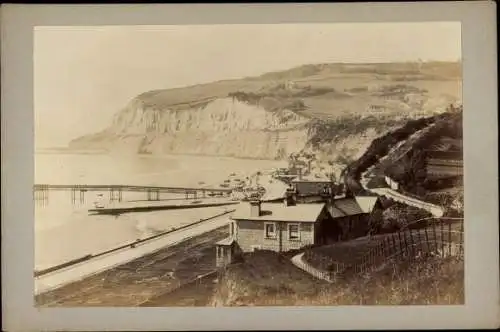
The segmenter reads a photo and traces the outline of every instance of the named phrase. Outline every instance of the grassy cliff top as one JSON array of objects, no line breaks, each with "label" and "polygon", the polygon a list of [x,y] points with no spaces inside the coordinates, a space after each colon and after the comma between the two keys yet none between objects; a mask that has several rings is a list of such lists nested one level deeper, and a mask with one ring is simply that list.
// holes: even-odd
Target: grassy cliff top
[{"label": "grassy cliff top", "polygon": [[[449,62],[430,62],[421,64],[409,63],[342,64],[338,63],[305,65],[282,71],[271,72],[255,77],[250,77],[233,80],[225,80],[179,88],[149,91],[139,95],[135,99],[148,107],[178,110],[200,107],[214,99],[228,97],[236,95],[249,102],[261,102],[270,110],[279,109],[291,103],[303,102],[305,106],[298,110],[304,110],[313,109],[320,113],[331,105],[331,101],[335,100],[340,111],[348,111],[360,104],[369,104],[372,98],[389,98],[414,93],[437,90],[441,93],[456,95],[457,89],[450,87],[444,81],[453,82],[452,86],[461,78],[461,64]],[[377,91],[373,89],[373,85],[384,87]],[[393,89],[386,86],[395,86],[400,88]],[[351,97],[356,95],[355,102]]]}]

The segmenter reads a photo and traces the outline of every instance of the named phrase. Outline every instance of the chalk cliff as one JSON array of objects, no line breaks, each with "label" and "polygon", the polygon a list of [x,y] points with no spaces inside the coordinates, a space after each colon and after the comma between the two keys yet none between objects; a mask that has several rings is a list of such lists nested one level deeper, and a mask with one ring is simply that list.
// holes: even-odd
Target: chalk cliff
[{"label": "chalk cliff", "polygon": [[78,138],[70,143],[71,148],[103,148],[109,150],[134,153],[169,154],[196,154],[273,159],[282,158],[293,152],[301,150],[308,141],[306,125],[310,120],[287,109],[271,112],[261,107],[248,104],[233,98],[217,98],[202,106],[190,109],[173,110],[169,109],[161,110],[147,105],[137,97],[115,116],[113,124],[103,132]]}]

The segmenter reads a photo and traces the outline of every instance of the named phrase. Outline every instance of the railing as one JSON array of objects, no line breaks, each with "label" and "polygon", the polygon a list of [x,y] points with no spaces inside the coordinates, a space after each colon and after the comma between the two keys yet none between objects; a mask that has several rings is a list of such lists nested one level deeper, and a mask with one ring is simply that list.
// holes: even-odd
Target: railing
[{"label": "railing", "polygon": [[53,185],[49,184],[34,184],[33,188],[35,191],[52,190],[120,190],[143,191],[151,190],[166,191],[191,191],[224,192],[231,192],[233,189],[225,188],[195,187],[172,187],[152,186],[130,185],[120,185],[106,184],[102,185],[72,184]]},{"label": "railing", "polygon": [[[340,278],[349,273],[357,274],[370,272],[377,269],[396,257],[411,260],[422,254],[426,254],[437,255],[443,257],[454,256],[461,260],[464,258],[463,244],[464,238],[464,223],[462,218],[442,218],[438,224],[432,222],[430,226],[420,229],[414,229],[408,228],[402,231],[394,233],[379,235],[376,238],[370,239],[365,244],[368,249],[354,258],[350,257],[343,262],[329,255],[311,250],[307,251],[304,256],[309,265],[313,275],[318,274],[317,270],[321,271],[321,280],[326,278],[333,280]],[[453,221],[458,221],[460,225],[460,230],[452,230]],[[435,218],[424,218],[417,221],[432,220],[438,220]],[[447,219],[450,222],[442,222]],[[311,266],[312,263],[317,266]]]},{"label": "railing", "polygon": [[300,268],[310,274],[319,279],[325,280],[329,282],[333,282],[336,280],[340,273],[344,271],[346,267],[346,263],[341,263],[328,259],[328,257],[318,255],[317,257],[314,257],[315,254],[311,252],[307,252],[302,258],[304,260],[304,257],[307,255],[309,259],[313,258],[316,262],[319,258],[321,261],[320,265],[325,266],[329,269],[326,270],[320,269],[313,266],[306,261],[303,261],[300,265]]}]

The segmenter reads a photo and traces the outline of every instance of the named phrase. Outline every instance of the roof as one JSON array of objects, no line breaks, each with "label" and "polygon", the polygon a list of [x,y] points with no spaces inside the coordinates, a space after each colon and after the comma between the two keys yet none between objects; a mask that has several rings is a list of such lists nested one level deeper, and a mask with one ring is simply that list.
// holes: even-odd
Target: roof
[{"label": "roof", "polygon": [[286,206],[282,203],[261,203],[261,216],[252,217],[250,214],[250,205],[247,201],[246,203],[240,203],[231,217],[232,219],[241,220],[270,221],[281,221],[304,222],[316,222],[326,203],[303,204],[299,204],[292,206]]},{"label": "roof", "polygon": [[319,178],[312,176],[305,176],[301,178],[297,178],[291,181],[294,182],[306,182],[323,183],[331,183],[332,181],[331,179],[324,177],[319,177]]},{"label": "roof", "polygon": [[358,196],[354,198],[343,198],[336,200],[335,199],[328,209],[333,218],[338,218],[347,216],[351,216],[361,214],[370,213],[373,209],[379,197],[363,196]]},{"label": "roof", "polygon": [[378,196],[356,196],[355,199],[358,204],[363,212],[366,213],[371,213],[376,204],[378,200]]},{"label": "roof", "polygon": [[219,245],[228,246],[233,244],[235,240],[234,237],[230,236],[230,237],[224,239],[217,242],[216,245]]}]

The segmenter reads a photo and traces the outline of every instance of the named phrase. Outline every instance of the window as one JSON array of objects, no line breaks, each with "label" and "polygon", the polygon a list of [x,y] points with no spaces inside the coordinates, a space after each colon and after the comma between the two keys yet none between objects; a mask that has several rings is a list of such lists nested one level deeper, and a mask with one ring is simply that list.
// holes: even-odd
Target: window
[{"label": "window", "polygon": [[276,238],[276,227],[275,223],[265,223],[265,237],[268,238]]},{"label": "window", "polygon": [[300,237],[299,224],[289,224],[288,227],[288,234],[289,240],[300,240]]}]

